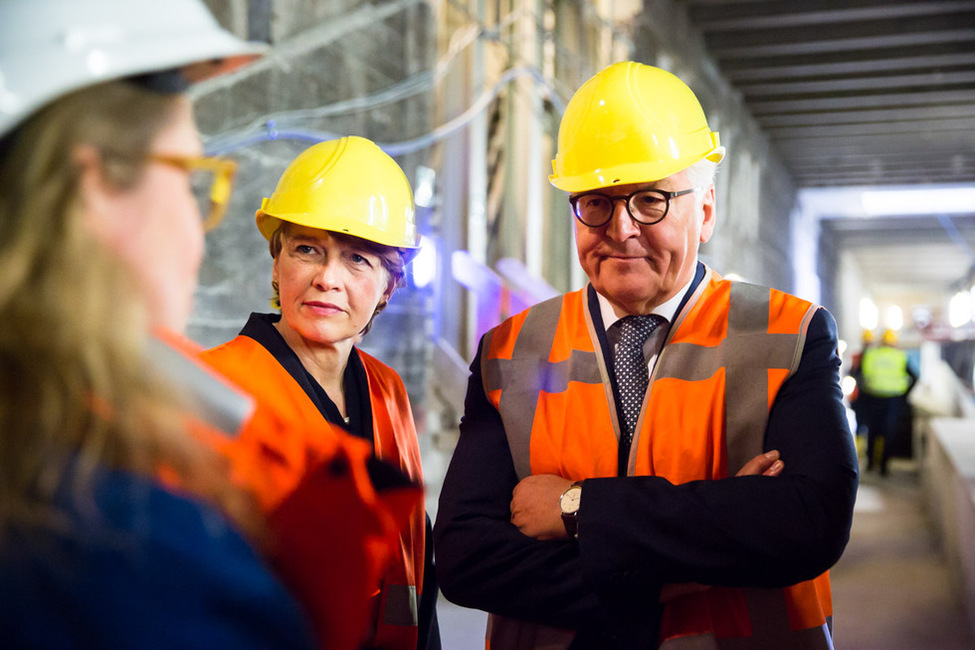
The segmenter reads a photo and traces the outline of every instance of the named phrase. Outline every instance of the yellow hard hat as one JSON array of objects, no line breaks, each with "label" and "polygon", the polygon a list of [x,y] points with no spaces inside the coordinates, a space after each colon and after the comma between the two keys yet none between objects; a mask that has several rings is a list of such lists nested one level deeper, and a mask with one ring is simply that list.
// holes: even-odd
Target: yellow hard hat
[{"label": "yellow hard hat", "polygon": [[315,144],[299,154],[282,175],[272,196],[263,199],[261,209],[256,212],[257,226],[264,237],[269,240],[282,221],[319,229],[348,234],[387,246],[416,249],[419,245],[413,196],[408,179],[396,162],[373,142],[365,138],[350,136]]},{"label": "yellow hard hat", "polygon": [[891,329],[886,329],[883,333],[882,338],[882,342],[886,345],[892,345],[896,344],[898,340],[898,336],[895,330]]},{"label": "yellow hard hat", "polygon": [[868,344],[874,342],[874,332],[870,329],[864,328],[862,331],[862,339],[863,343],[867,343]]},{"label": "yellow hard hat", "polygon": [[560,125],[557,152],[550,181],[556,188],[569,192],[580,192],[609,186],[661,180],[705,158],[717,164],[724,156],[725,150],[720,144],[718,133],[710,130],[701,106],[691,89],[675,75],[658,68],[629,61],[612,64],[588,80],[573,96],[567,106]]}]

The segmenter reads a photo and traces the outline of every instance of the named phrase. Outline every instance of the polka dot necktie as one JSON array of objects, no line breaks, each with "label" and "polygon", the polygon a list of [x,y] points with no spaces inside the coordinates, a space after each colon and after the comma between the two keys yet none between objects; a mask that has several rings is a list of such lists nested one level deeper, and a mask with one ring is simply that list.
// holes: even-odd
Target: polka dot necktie
[{"label": "polka dot necktie", "polygon": [[642,316],[627,316],[619,320],[620,336],[615,355],[614,365],[625,422],[624,434],[627,444],[632,439],[649,381],[647,363],[643,353],[644,343],[657,327],[667,320],[660,315],[651,314]]}]

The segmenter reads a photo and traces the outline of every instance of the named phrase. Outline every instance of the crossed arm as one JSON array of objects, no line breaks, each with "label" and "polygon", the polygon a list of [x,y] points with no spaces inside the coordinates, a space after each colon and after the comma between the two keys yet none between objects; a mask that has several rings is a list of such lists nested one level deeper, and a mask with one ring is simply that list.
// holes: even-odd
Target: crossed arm
[{"label": "crossed arm", "polygon": [[[541,474],[527,476],[515,486],[510,504],[511,522],[522,534],[540,540],[568,539],[558,503],[561,495],[573,482],[560,476],[551,474]],[[778,476],[785,466],[777,450],[772,450],[752,458],[735,476]]]},{"label": "crossed arm", "polygon": [[579,515],[579,542],[565,540],[557,503],[569,481],[539,477],[519,486],[500,418],[484,395],[475,359],[459,440],[445,480],[435,532],[439,575],[444,596],[459,604],[517,618],[573,629],[599,623],[600,596],[609,589],[638,590],[655,603],[663,583],[694,583],[731,586],[784,586],[817,576],[837,560],[848,539],[857,482],[856,459],[838,388],[835,325],[823,310],[812,321],[799,370],[782,388],[770,413],[765,449],[778,450],[786,462],[775,477],[755,475],[674,485],[659,477],[618,477],[590,479],[585,482]]}]

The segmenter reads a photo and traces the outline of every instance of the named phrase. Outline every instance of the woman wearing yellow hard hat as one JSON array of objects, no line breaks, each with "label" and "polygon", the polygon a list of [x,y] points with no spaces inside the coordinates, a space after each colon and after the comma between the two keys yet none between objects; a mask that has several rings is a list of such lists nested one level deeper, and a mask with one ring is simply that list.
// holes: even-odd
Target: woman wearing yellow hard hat
[{"label": "woman wearing yellow hard hat", "polygon": [[212,198],[226,199],[233,163],[204,157],[185,89],[198,76],[257,57],[263,48],[240,41],[218,26],[201,0],[46,0],[3,0],[0,9],[0,317],[0,646],[22,648],[312,648],[314,643],[303,611],[257,553],[264,521],[245,490],[233,484],[220,457],[189,430],[188,417],[197,418],[180,388],[209,389],[226,398],[225,420],[247,401],[202,372],[152,332],[182,329],[189,314],[204,242],[202,215],[191,189],[190,176],[215,171]]},{"label": "woman wearing yellow hard hat", "polygon": [[[395,161],[367,138],[347,137],[314,145],[299,155],[284,172],[275,190],[256,213],[257,226],[268,242],[273,264],[273,305],[281,313],[252,315],[238,337],[206,353],[206,358],[219,362],[236,359],[250,367],[257,381],[266,381],[265,393],[277,392],[279,403],[342,427],[371,446],[377,460],[373,481],[393,492],[422,485],[419,448],[412,413],[403,382],[394,370],[355,347],[405,277],[405,267],[419,249],[410,182]],[[372,592],[373,618],[363,631],[365,647],[409,650],[440,647],[435,608],[437,591],[428,536],[429,523],[419,502],[409,505],[399,536],[399,551]],[[340,571],[345,558],[326,558]],[[330,526],[343,526],[343,522],[324,522]],[[276,379],[285,370],[284,381]]]}]

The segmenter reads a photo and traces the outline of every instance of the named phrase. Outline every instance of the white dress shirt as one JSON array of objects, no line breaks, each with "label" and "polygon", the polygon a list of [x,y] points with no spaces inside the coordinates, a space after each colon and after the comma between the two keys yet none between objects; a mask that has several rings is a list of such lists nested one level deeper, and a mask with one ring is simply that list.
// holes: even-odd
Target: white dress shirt
[{"label": "white dress shirt", "polygon": [[[652,374],[657,358],[666,338],[677,309],[685,293],[693,280],[693,277],[669,300],[653,309],[651,313],[656,314],[666,319],[666,325],[662,324],[655,329],[644,344],[643,352],[648,365],[648,374]],[[597,291],[597,297],[604,326],[606,330],[607,340],[612,347],[614,355],[619,338],[619,327],[613,327],[621,317],[617,315],[611,303]]]}]

